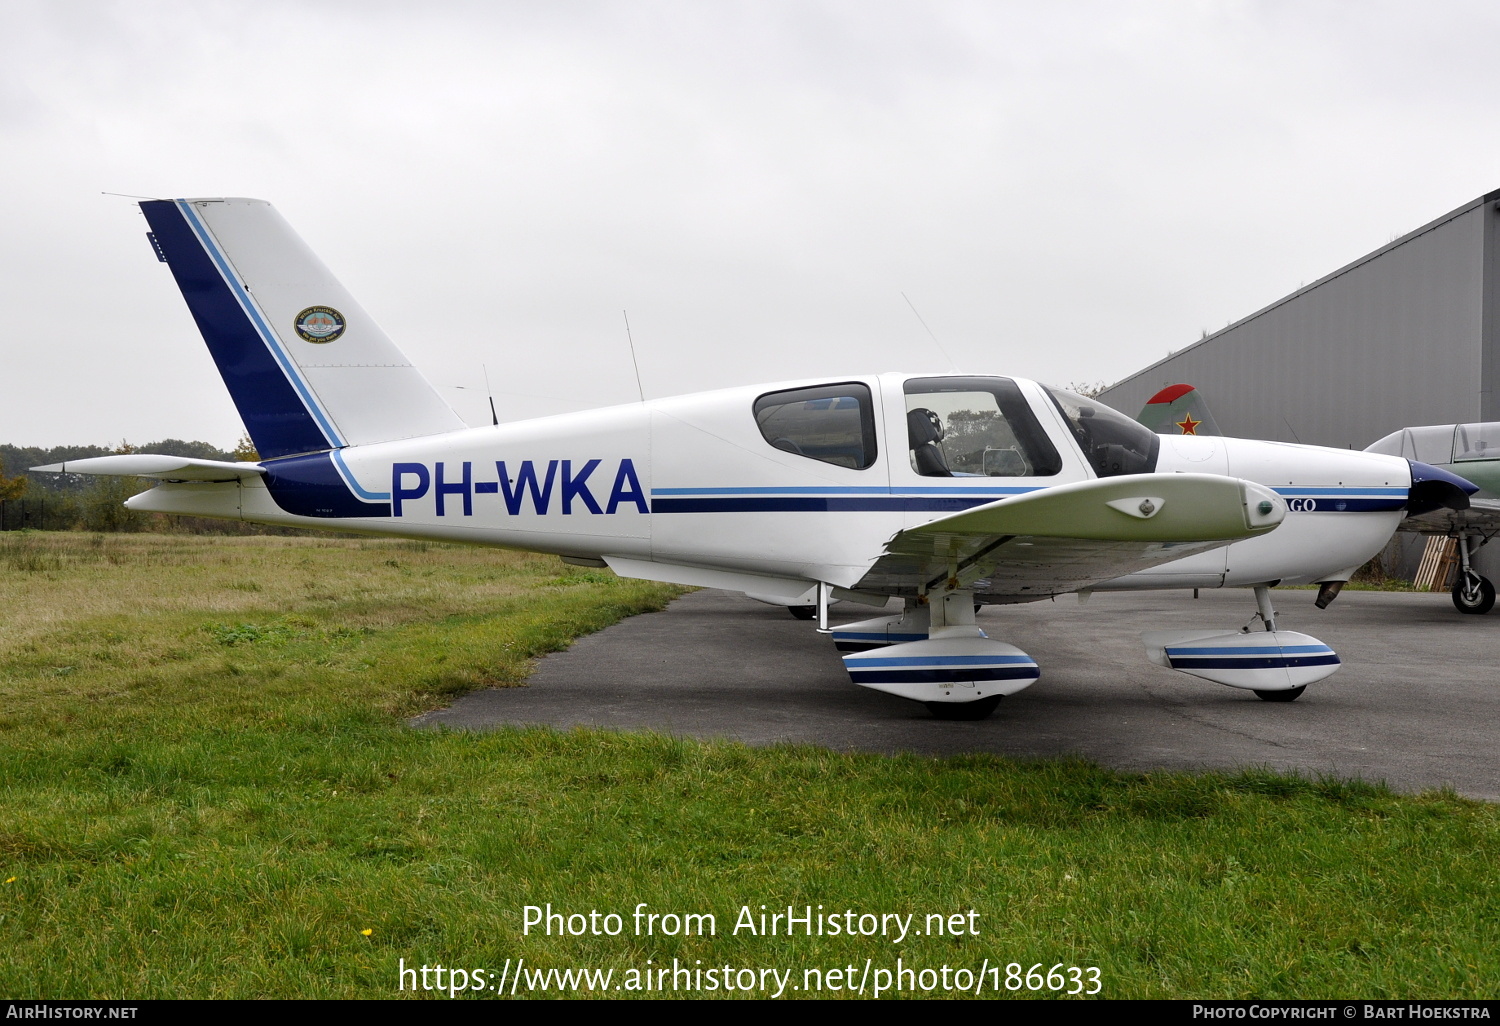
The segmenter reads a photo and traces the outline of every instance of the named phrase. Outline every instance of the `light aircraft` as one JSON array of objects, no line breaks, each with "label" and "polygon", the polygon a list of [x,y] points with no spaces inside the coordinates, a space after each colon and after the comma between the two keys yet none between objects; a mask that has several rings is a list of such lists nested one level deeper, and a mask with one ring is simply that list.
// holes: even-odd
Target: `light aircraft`
[{"label": "light aircraft", "polygon": [[[746,592],[790,605],[815,592],[819,631],[831,633],[854,683],[922,702],[940,718],[978,719],[1040,676],[1036,663],[1018,648],[990,638],[975,623],[976,604],[1018,603],[1107,589],[1230,587],[1253,588],[1263,631],[1175,628],[1146,636],[1151,659],[1189,674],[1286,702],[1338,668],[1339,657],[1314,637],[1277,629],[1269,591],[1276,583],[1340,583],[1384,545],[1410,505],[1464,504],[1463,480],[1397,456],[1228,438],[1160,436],[1093,400],[1020,378],[981,374],[861,373],[726,389],[513,423],[467,428],[269,203],[247,199],[179,199],[141,202],[157,257],[168,264],[260,455],[259,463],[230,463],[142,453],[73,461],[37,470],[149,477],[160,483],[128,500],[130,509],[510,547],[557,554],[568,563],[608,567],[623,576]],[[830,630],[827,604],[836,599],[882,606],[895,597],[903,611]]]},{"label": "light aircraft", "polygon": [[1400,530],[1431,536],[1444,536],[1456,538],[1460,572],[1451,592],[1455,606],[1462,613],[1485,614],[1495,605],[1496,591],[1493,583],[1474,568],[1471,560],[1478,549],[1500,533],[1500,422],[1418,426],[1403,428],[1369,445],[1364,451],[1423,459],[1478,485],[1468,509],[1435,509],[1406,518]]}]

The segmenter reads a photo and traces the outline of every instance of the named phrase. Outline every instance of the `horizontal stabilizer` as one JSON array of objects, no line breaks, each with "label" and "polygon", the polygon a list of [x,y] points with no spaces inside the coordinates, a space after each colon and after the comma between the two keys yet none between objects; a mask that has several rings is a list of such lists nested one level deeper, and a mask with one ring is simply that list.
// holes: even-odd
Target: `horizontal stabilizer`
[{"label": "horizontal stabilizer", "polygon": [[72,461],[31,468],[32,472],[85,474],[89,475],[146,477],[172,482],[218,482],[256,478],[265,474],[266,470],[258,464],[207,460],[157,454],[120,454]]}]

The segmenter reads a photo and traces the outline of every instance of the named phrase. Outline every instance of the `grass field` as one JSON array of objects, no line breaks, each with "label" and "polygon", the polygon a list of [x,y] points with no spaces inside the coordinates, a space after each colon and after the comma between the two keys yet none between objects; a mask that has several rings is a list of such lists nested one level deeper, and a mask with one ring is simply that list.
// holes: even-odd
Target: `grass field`
[{"label": "grass field", "polygon": [[[400,962],[495,972],[523,957],[530,969],[613,969],[630,995],[628,970],[672,964],[791,971],[791,987],[818,968],[826,994],[846,982],[828,968],[952,968],[1096,966],[1103,997],[1495,997],[1500,956],[1500,817],[1494,807],[1439,794],[1402,798],[1374,786],[1252,773],[1239,776],[1122,775],[1081,763],[841,755],[809,748],[754,749],[644,734],[512,730],[480,735],[411,730],[405,718],[471,688],[522,683],[530,659],[624,616],[661,607],[675,592],[538,557],[396,541],[8,534],[0,542],[0,997],[396,997]],[[731,932],[741,906],[916,915],[977,912],[977,936],[767,937]],[[523,906],[550,904],[562,912],[622,914],[620,936],[522,936]],[[716,936],[635,936],[630,913],[643,901],[650,913],[714,913]]]}]

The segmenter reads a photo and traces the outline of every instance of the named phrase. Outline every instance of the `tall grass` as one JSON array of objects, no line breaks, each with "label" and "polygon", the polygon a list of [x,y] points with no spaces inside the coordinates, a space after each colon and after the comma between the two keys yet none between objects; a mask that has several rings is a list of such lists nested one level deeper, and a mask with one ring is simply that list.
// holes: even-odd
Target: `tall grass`
[{"label": "tall grass", "polygon": [[[4,539],[0,565],[0,994],[12,997],[396,997],[400,963],[499,969],[511,958],[539,967],[643,967],[648,959],[793,970],[858,964],[1099,966],[1104,996],[1494,996],[1499,961],[1496,809],[1447,794],[1397,796],[1376,785],[1268,774],[1123,775],[1080,762],[840,754],[810,747],[759,749],[646,734],[518,729],[475,734],[410,729],[405,718],[475,687],[522,684],[532,659],[623,616],[659,608],[675,592],[535,557],[431,544],[359,540],[67,535]],[[978,936],[763,937],[729,931],[742,905],[910,914],[978,912]],[[548,904],[571,912],[649,910],[715,913],[717,936],[522,936],[522,907]]]}]

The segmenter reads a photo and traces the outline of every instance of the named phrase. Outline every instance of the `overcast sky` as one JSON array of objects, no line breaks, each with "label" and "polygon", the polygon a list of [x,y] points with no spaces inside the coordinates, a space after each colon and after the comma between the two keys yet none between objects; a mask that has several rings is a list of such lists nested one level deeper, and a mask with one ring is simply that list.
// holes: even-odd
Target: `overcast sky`
[{"label": "overcast sky", "polygon": [[1065,382],[1114,381],[1499,185],[1500,7],[1492,3],[1270,2],[565,2],[0,2],[0,442],[45,445],[182,437],[231,446],[243,429],[167,270],[151,254],[136,205],[100,191],[159,197],[241,195],[271,200],[467,420],[485,422],[482,366],[487,364],[503,420],[636,399],[621,310],[628,310],[647,396],[813,375],[958,368]]}]

